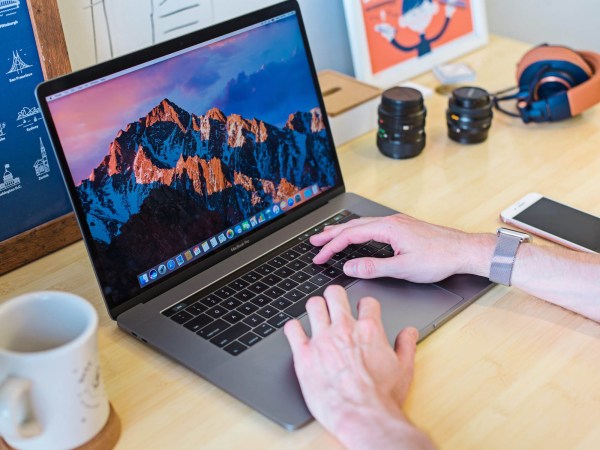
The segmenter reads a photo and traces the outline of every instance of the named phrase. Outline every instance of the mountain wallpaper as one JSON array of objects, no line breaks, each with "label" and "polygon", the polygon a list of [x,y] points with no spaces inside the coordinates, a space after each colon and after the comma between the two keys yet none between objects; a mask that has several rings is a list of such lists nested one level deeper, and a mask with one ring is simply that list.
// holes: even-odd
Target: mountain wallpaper
[{"label": "mountain wallpaper", "polygon": [[314,184],[325,190],[339,183],[334,150],[329,144],[318,99],[296,17],[290,16],[194,49],[123,74],[48,103],[93,241],[88,243],[104,296],[113,306],[140,292],[137,275],[303,189]]}]

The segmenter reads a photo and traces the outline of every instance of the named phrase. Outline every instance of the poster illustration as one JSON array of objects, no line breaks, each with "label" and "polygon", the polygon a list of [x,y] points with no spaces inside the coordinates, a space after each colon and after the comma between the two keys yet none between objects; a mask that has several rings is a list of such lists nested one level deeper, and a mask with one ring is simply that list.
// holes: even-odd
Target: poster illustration
[{"label": "poster illustration", "polygon": [[348,21],[349,34],[357,78],[381,85],[396,77],[400,80],[424,71],[439,63],[472,49],[487,41],[484,7],[481,0],[345,0],[345,10]]},{"label": "poster illustration", "polygon": [[25,0],[5,0],[0,3],[0,90],[2,96],[0,103],[0,212],[0,242],[70,212],[71,208],[66,191],[34,93],[36,85],[42,81],[43,77],[29,14]]}]

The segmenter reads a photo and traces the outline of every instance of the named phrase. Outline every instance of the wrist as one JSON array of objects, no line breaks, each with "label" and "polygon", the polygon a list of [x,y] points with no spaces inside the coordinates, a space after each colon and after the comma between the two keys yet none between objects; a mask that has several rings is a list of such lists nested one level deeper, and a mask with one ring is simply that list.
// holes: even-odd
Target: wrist
[{"label": "wrist", "polygon": [[465,273],[477,275],[485,277],[489,277],[492,258],[497,241],[497,237],[495,234],[487,233],[469,234],[466,246],[466,258],[462,273]]},{"label": "wrist", "polygon": [[429,438],[409,421],[399,406],[395,404],[387,405],[372,405],[368,407],[363,406],[353,409],[341,417],[336,429],[332,430],[337,439],[347,448],[353,450],[358,450],[376,448],[380,450],[403,448],[420,449],[430,449],[434,448]]}]

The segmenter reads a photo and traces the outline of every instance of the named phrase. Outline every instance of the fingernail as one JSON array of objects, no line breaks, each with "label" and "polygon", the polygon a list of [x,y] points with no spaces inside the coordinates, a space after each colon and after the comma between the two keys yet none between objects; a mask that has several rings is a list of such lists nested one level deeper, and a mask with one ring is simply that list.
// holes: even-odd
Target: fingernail
[{"label": "fingernail", "polygon": [[356,265],[355,263],[350,261],[351,262],[346,262],[343,267],[343,270],[346,275],[351,276],[355,276],[356,272]]},{"label": "fingernail", "polygon": [[414,328],[411,328],[407,331],[409,331],[410,337],[414,339],[415,340],[417,340],[419,336],[419,334],[418,330]]}]

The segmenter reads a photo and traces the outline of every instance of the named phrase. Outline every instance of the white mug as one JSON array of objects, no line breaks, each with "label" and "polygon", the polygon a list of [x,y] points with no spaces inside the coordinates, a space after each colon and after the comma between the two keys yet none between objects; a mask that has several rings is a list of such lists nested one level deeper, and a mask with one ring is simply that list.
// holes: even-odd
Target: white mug
[{"label": "white mug", "polygon": [[0,304],[0,436],[12,447],[25,450],[69,449],[83,445],[94,437],[106,424],[109,414],[109,405],[100,375],[97,341],[98,318],[95,310],[85,299],[66,292],[47,291],[29,293]]}]

